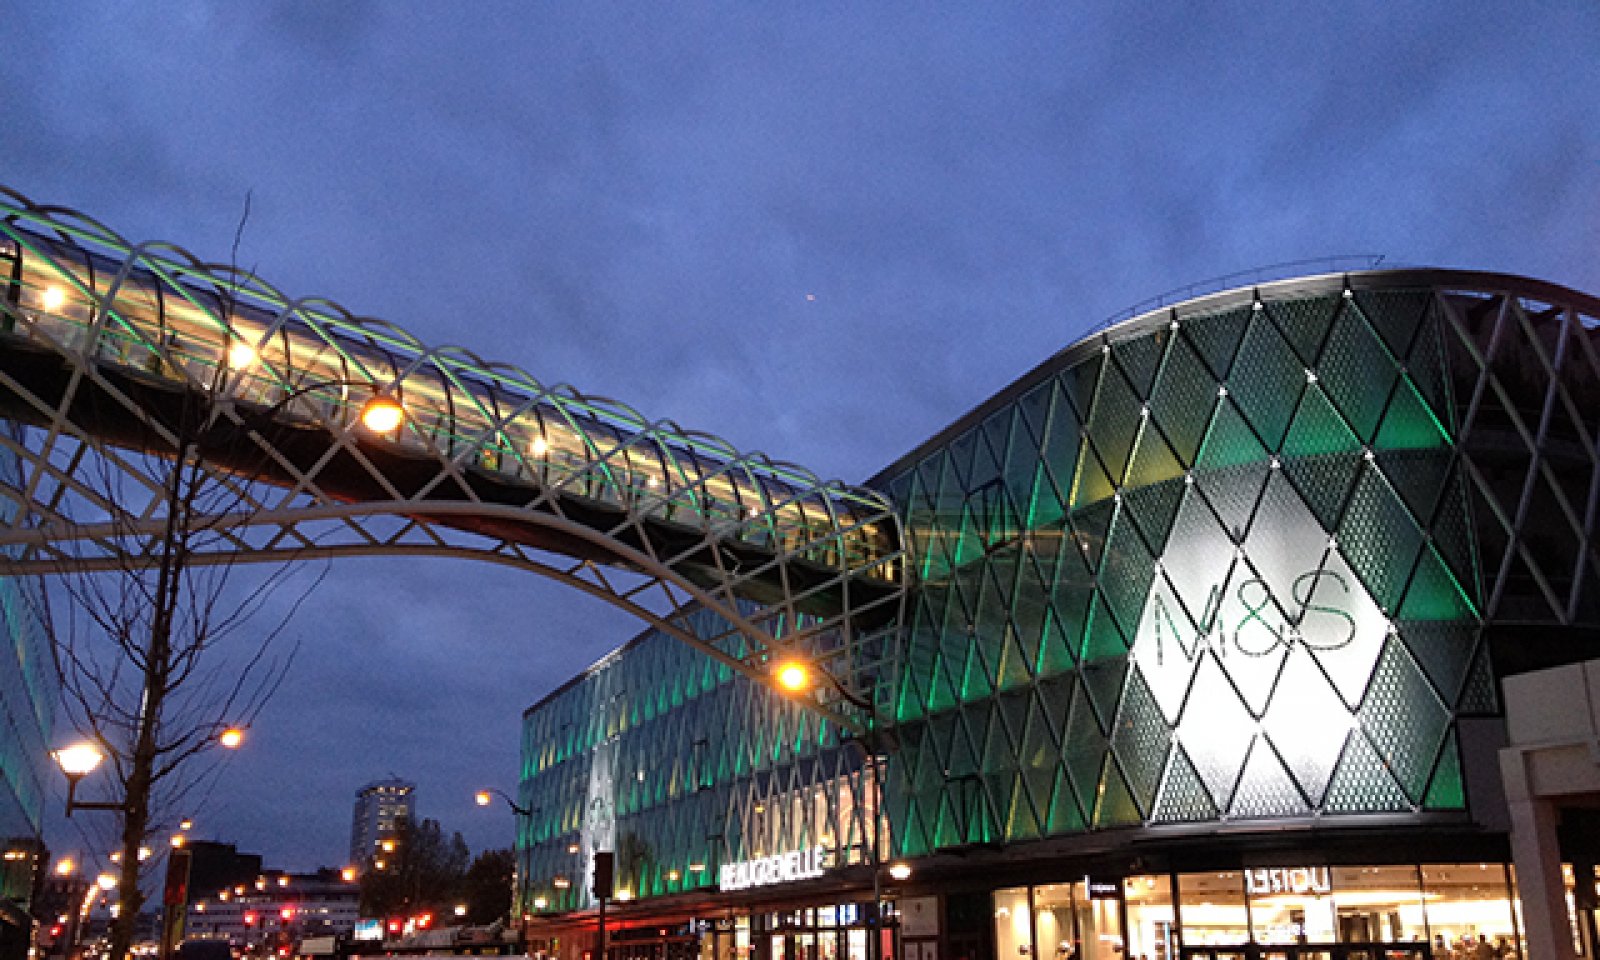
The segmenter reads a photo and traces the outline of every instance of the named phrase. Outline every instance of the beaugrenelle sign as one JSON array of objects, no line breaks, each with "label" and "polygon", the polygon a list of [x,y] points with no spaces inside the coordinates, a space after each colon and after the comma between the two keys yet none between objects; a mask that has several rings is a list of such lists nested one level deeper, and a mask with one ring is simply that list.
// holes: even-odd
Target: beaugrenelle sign
[{"label": "beaugrenelle sign", "polygon": [[724,864],[719,869],[719,886],[721,891],[735,891],[755,887],[792,882],[820,877],[825,873],[827,849],[820,845],[807,850],[791,851],[763,858]]}]

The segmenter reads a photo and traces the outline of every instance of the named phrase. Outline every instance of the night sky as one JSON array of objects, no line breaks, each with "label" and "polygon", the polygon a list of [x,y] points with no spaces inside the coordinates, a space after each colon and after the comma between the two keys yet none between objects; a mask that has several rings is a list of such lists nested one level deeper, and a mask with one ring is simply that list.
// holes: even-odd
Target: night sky
[{"label": "night sky", "polygon": [[[1328,254],[1384,254],[1392,263],[1482,267],[1600,292],[1600,13],[1592,0],[1504,2],[911,4],[283,3],[9,3],[0,19],[0,181],[37,201],[80,208],[132,240],[175,241],[207,259],[225,260],[247,193],[254,198],[239,260],[292,296],[317,295],[532,372],[848,481],[866,478],[1107,316],[1144,298],[1228,272]],[[521,710],[641,628],[597,600],[488,564],[399,558],[340,562],[289,627],[304,644],[285,685],[195,812],[198,836],[235,842],[290,870],[344,862],[354,790],[391,773],[419,783],[420,812],[464,833],[474,850],[512,842],[511,814],[472,806],[476,786],[515,787]],[[58,821],[47,836],[60,850],[83,842]]]}]

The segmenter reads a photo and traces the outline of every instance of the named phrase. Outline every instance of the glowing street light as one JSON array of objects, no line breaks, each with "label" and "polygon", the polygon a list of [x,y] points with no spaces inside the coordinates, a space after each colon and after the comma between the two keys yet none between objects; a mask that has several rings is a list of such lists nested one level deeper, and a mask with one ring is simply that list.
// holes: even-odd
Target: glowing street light
[{"label": "glowing street light", "polygon": [[104,755],[96,745],[88,742],[80,742],[52,752],[52,756],[68,780],[69,785],[66,804],[66,814],[69,818],[74,811],[82,809],[114,810],[119,811],[125,809],[124,804],[111,802],[80,802],[76,800],[76,789],[82,779],[97,768],[104,759]]},{"label": "glowing street light", "polygon": [[112,873],[106,872],[98,875],[96,879],[96,885],[103,891],[109,891],[116,888],[118,884],[118,878]]},{"label": "glowing street light", "polygon": [[244,731],[237,727],[228,727],[218,734],[218,743],[223,747],[230,750],[239,748],[244,740]]}]

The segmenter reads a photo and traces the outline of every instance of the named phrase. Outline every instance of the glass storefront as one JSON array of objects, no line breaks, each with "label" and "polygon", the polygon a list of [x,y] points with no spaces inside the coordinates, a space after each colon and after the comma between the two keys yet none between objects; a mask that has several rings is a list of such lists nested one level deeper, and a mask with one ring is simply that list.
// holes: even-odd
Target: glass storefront
[{"label": "glass storefront", "polygon": [[[828,905],[721,919],[708,923],[708,932],[700,941],[699,960],[868,960],[868,943],[871,902]],[[885,901],[884,958],[895,956],[893,941],[895,922],[892,902]]]},{"label": "glass storefront", "polygon": [[1220,960],[1245,957],[1281,960],[1477,960],[1484,943],[1497,959],[1514,960],[1523,955],[1511,873],[1504,863],[1361,866],[1289,865],[1194,873],[1134,876],[1111,882],[1088,877],[1078,881],[994,891],[997,960]]}]

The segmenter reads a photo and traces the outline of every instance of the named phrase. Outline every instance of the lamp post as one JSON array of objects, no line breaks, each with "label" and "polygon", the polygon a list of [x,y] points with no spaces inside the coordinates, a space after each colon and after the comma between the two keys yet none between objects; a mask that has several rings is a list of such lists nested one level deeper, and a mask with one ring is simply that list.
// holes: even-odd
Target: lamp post
[{"label": "lamp post", "polygon": [[[191,854],[184,846],[186,839],[181,832],[172,837],[163,889],[163,920],[159,954],[162,960],[169,958],[182,935],[186,908]],[[121,801],[80,801],[75,797],[79,782],[99,767],[105,756],[97,744],[84,741],[52,752],[52,756],[68,781],[65,815],[70,818],[76,810],[105,810],[127,815],[130,799],[125,796]],[[243,743],[243,729],[227,725],[215,733],[217,742],[226,749],[236,749]],[[148,848],[139,847],[135,863],[124,865],[124,875],[137,878],[138,864],[151,854]],[[119,884],[111,874],[101,874],[96,883],[102,891],[108,892]],[[193,825],[186,818],[183,829]]]},{"label": "lamp post", "polygon": [[[880,717],[872,700],[848,689],[831,673],[802,660],[785,660],[776,665],[773,675],[777,688],[782,692],[793,695],[802,695],[814,690],[817,684],[816,675],[826,680],[840,698],[862,713],[866,720],[861,738],[851,740],[861,752],[871,780],[872,814],[872,829],[867,861],[871,868],[873,881],[873,909],[871,931],[868,947],[868,960],[881,960],[883,923],[881,828],[883,815],[881,770],[879,765],[880,731]],[[897,880],[910,876],[909,866],[896,864],[891,869],[897,872],[903,870],[904,876],[894,875]]]}]

